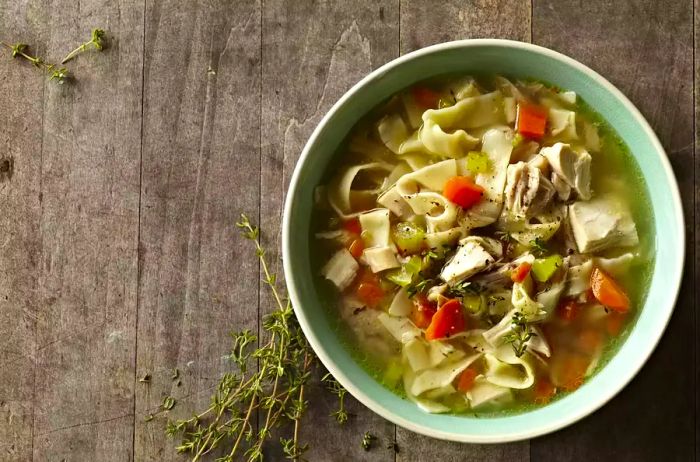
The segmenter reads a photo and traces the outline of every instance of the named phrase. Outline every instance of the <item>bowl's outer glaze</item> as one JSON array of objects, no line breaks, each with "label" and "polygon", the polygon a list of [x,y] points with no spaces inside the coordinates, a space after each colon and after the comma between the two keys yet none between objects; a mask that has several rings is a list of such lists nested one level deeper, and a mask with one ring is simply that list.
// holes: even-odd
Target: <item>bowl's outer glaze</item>
[{"label": "bowl's outer glaze", "polygon": [[[285,275],[290,296],[302,327],[312,346],[325,366],[352,395],[378,414],[407,429],[437,438],[466,442],[505,442],[533,437],[559,429],[589,414],[604,404],[623,388],[641,368],[658,342],[671,315],[678,293],[683,268],[685,240],[683,216],[677,184],[662,146],[644,118],[625,96],[597,73],[572,59],[548,49],[525,43],[501,40],[481,39],[450,42],[425,48],[403,56],[383,66],[366,77],[345,94],[331,109],[313,133],[302,153],[293,175],[287,198],[283,223],[283,254]],[[309,233],[314,191],[340,144],[356,122],[377,104],[398,91],[426,78],[449,73],[484,73],[536,78],[576,92],[610,123],[630,149],[639,164],[651,194],[656,235],[664,238],[655,242],[656,258],[652,281],[643,311],[628,338],[608,364],[577,391],[549,405],[523,414],[491,418],[472,418],[461,416],[428,414],[383,387],[356,363],[331,328],[331,321],[311,277],[319,268],[311,268]]]}]

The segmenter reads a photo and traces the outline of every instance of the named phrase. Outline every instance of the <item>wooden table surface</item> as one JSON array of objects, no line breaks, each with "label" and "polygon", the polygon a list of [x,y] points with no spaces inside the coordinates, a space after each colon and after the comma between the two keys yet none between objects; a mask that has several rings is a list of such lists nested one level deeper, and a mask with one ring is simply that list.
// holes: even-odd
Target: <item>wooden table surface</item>
[{"label": "wooden table surface", "polygon": [[[329,107],[362,76],[403,53],[431,44],[460,38],[499,37],[531,42],[558,50],[592,67],[613,82],[642,110],[665,146],[680,184],[688,232],[686,273],[677,308],[660,346],[636,379],[604,408],[565,430],[530,441],[488,446],[456,444],[429,439],[398,428],[351,400],[352,419],[341,429],[327,417],[334,405],[333,397],[315,392],[301,433],[311,461],[694,461],[700,434],[697,420],[698,322],[696,315],[695,213],[698,208],[695,119],[700,115],[694,96],[696,70],[694,32],[698,20],[693,1],[493,0],[425,2],[402,0],[321,1],[141,0],[0,0],[0,40],[29,42],[38,53],[55,61],[88,36],[91,27],[104,27],[112,45],[102,53],[86,53],[70,65],[76,81],[59,86],[42,78],[38,70],[11,60],[3,48],[0,63],[0,159],[12,159],[13,171],[0,177],[0,461],[177,461],[173,442],[164,436],[162,416],[148,423],[143,418],[171,394],[179,399],[172,415],[185,417],[207,405],[211,390],[227,367],[228,331],[248,327],[254,329],[272,305],[259,276],[257,259],[233,227],[241,211],[260,221],[275,271],[281,271],[279,230],[286,185],[306,138]],[[362,451],[359,439],[369,429],[383,442],[370,452]],[[180,368],[182,385],[178,388],[170,377],[174,367]],[[385,447],[395,436],[400,450],[397,455]],[[150,386],[137,382],[146,373],[153,375]],[[282,460],[271,443],[269,460]]]}]

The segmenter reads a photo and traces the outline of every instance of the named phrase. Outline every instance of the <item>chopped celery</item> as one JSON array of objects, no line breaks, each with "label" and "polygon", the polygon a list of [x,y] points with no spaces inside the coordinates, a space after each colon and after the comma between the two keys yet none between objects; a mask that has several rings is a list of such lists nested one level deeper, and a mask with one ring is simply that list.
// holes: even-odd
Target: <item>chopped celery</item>
[{"label": "chopped celery", "polygon": [[479,173],[486,173],[491,169],[489,157],[487,153],[476,151],[470,151],[466,157],[466,167],[470,172],[474,174]]},{"label": "chopped celery", "polygon": [[401,287],[405,287],[409,285],[412,281],[412,275],[406,272],[404,267],[388,271],[385,276],[387,280]]},{"label": "chopped celery", "polygon": [[438,102],[438,108],[441,109],[453,106],[455,103],[453,99],[449,98],[440,98]]},{"label": "chopped celery", "polygon": [[534,260],[531,270],[536,280],[542,282],[547,282],[562,264],[563,260],[561,256],[556,253],[545,258],[539,258]]},{"label": "chopped celery", "polygon": [[402,222],[395,225],[392,231],[393,240],[399,250],[402,254],[412,254],[420,252],[424,248],[425,240],[425,231],[416,224],[408,222]]},{"label": "chopped celery", "polygon": [[406,272],[413,276],[418,274],[422,268],[422,259],[418,256],[415,255],[410,258],[408,262],[404,264],[403,268],[404,268]]},{"label": "chopped celery", "polygon": [[463,305],[468,312],[473,315],[480,313],[485,305],[485,300],[483,295],[479,294],[474,294],[472,295],[465,295],[462,299]]},{"label": "chopped celery", "polygon": [[387,387],[392,388],[396,388],[402,378],[403,372],[403,367],[398,360],[392,360],[387,366],[384,372],[383,377],[383,382]]},{"label": "chopped celery", "polygon": [[524,140],[524,138],[522,134],[518,133],[516,133],[513,139],[512,144],[513,147],[518,147]]},{"label": "chopped celery", "polygon": [[399,286],[404,287],[408,286],[412,281],[415,275],[416,275],[422,270],[422,261],[420,257],[416,256],[412,256],[402,267],[387,272],[385,276],[387,280]]}]

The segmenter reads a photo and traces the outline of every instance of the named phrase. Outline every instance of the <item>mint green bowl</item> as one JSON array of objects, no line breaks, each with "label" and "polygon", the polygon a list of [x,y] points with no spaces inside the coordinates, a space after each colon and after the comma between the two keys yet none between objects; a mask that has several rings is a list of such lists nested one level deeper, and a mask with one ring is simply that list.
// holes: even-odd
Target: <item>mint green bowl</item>
[{"label": "mint green bowl", "polygon": [[[329,111],[312,134],[302,153],[293,175],[287,197],[283,225],[283,249],[284,269],[289,292],[296,314],[311,345],[325,366],[352,395],[378,414],[404,428],[436,438],[473,443],[496,443],[530,438],[557,430],[582,418],[602,406],[624,387],[641,368],[657,344],[672,313],[680,286],[684,256],[684,224],[678,186],[663,148],[645,119],[626,97],[609,82],[581,63],[551,50],[525,43],[502,40],[481,39],[450,42],[422,49],[396,59],[368,75],[345,94]],[[655,241],[656,257],[651,286],[638,320],[624,343],[607,365],[576,391],[547,406],[518,415],[478,419],[465,416],[428,414],[383,387],[356,362],[333,330],[329,311],[323,305],[323,298],[314,282],[320,268],[313,267],[309,236],[315,186],[319,184],[338,147],[355,123],[372,108],[396,92],[424,79],[447,73],[488,73],[535,78],[576,92],[610,123],[630,149],[639,165],[651,194],[656,234],[664,239]]]}]

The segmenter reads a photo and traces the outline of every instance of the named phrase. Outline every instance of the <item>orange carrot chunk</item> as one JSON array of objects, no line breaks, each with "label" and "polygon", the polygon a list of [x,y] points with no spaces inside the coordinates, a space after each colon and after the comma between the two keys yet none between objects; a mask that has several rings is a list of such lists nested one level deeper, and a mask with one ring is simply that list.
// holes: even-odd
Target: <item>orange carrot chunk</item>
[{"label": "orange carrot chunk", "polygon": [[624,313],[620,313],[613,311],[608,314],[606,318],[605,328],[609,336],[617,336],[621,331],[624,325],[626,315]]},{"label": "orange carrot chunk", "polygon": [[629,310],[630,303],[629,299],[624,290],[613,278],[598,268],[594,268],[591,274],[590,281],[593,293],[596,299],[605,306],[617,312],[623,313]]},{"label": "orange carrot chunk", "polygon": [[452,202],[465,209],[468,209],[480,201],[483,195],[484,189],[480,186],[474,183],[470,178],[462,176],[457,176],[449,179],[445,184],[442,195]]},{"label": "orange carrot chunk", "polygon": [[456,299],[451,299],[446,302],[440,307],[432,318],[430,324],[426,330],[425,334],[426,340],[434,340],[449,337],[465,330],[466,324],[462,309],[461,303]]},{"label": "orange carrot chunk", "polygon": [[475,369],[468,367],[459,376],[457,388],[460,392],[465,393],[469,391],[473,387],[477,373]]},{"label": "orange carrot chunk", "polygon": [[439,95],[434,91],[426,87],[418,86],[412,88],[411,92],[416,103],[423,108],[429,109],[430,108],[436,108],[438,104],[439,99]]},{"label": "orange carrot chunk", "polygon": [[536,382],[534,390],[534,402],[538,404],[547,404],[556,393],[556,387],[546,378],[541,378]]},{"label": "orange carrot chunk", "polygon": [[429,302],[425,296],[421,294],[414,295],[413,307],[410,316],[411,321],[419,328],[424,329],[430,325],[432,319],[436,312],[436,308]]},{"label": "orange carrot chunk", "polygon": [[354,258],[358,259],[362,256],[364,249],[364,244],[362,239],[360,238],[355,238],[351,243],[348,249]]},{"label": "orange carrot chunk", "polygon": [[370,308],[376,308],[380,304],[383,299],[384,295],[383,291],[379,285],[371,282],[361,282],[357,289],[357,297]]},{"label": "orange carrot chunk", "polygon": [[512,271],[511,276],[511,280],[516,283],[521,283],[525,280],[528,275],[530,271],[532,266],[530,263],[524,262],[519,265],[516,269]]},{"label": "orange carrot chunk", "polygon": [[565,321],[570,321],[574,320],[577,316],[579,311],[579,304],[573,299],[566,298],[561,300],[561,301],[557,307],[556,312],[559,318]]},{"label": "orange carrot chunk", "polygon": [[536,105],[524,102],[519,102],[517,109],[517,129],[520,134],[528,138],[539,139],[544,135],[547,121],[547,109],[541,106]]},{"label": "orange carrot chunk", "polygon": [[344,222],[343,223],[343,229],[353,234],[355,234],[360,235],[362,230],[360,224],[359,219],[355,218],[353,218]]}]

